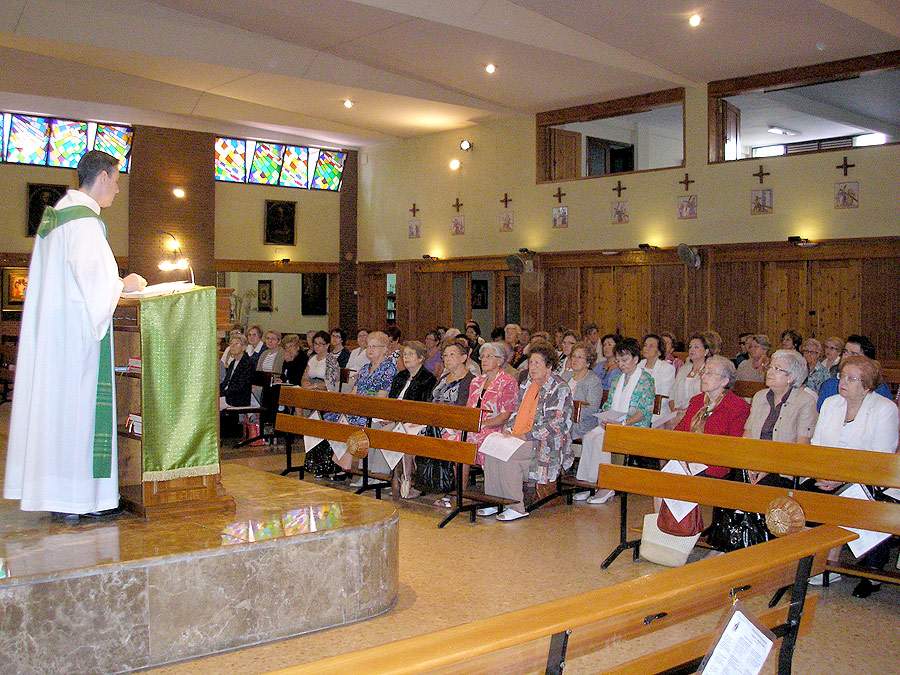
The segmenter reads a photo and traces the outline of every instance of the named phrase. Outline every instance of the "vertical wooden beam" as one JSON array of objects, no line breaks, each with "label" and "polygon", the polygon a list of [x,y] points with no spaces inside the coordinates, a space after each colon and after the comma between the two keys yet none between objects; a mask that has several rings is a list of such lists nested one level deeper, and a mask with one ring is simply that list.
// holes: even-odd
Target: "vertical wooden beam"
[{"label": "vertical wooden beam", "polygon": [[338,286],[339,325],[355,337],[358,327],[358,304],[357,249],[357,233],[358,151],[352,150],[347,152],[343,173],[340,196],[339,247],[340,270]]}]

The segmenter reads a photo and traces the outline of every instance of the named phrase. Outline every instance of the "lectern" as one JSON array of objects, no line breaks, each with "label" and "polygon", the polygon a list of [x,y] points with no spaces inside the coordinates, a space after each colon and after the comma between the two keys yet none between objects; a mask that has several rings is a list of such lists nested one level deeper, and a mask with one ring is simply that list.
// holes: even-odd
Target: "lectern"
[{"label": "lectern", "polygon": [[[234,509],[234,500],[226,495],[220,481],[218,409],[218,381],[216,331],[216,288],[194,287],[178,293],[120,301],[113,320],[119,489],[126,508],[146,517],[202,511]],[[129,422],[129,417],[140,420],[139,426]]]}]

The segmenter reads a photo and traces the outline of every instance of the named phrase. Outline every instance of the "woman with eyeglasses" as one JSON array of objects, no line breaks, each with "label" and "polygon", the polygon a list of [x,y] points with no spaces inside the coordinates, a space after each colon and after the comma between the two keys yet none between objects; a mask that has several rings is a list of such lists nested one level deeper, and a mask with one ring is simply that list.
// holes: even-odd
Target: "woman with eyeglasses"
[{"label": "woman with eyeglasses", "polygon": [[329,351],[331,336],[327,331],[318,331],[313,335],[312,348],[312,354],[309,358],[300,383],[303,388],[322,391],[338,391],[339,369],[337,356]]},{"label": "woman with eyeglasses", "polygon": [[736,380],[759,382],[765,382],[765,374],[769,364],[769,359],[768,352],[770,348],[770,343],[768,337],[762,334],[756,334],[749,338],[747,342],[747,347],[750,358],[744,361],[737,367],[736,376]]},{"label": "woman with eyeglasses", "polygon": [[705,335],[701,333],[695,333],[689,340],[687,361],[677,372],[672,389],[672,395],[668,402],[671,411],[676,413],[676,417],[669,424],[666,428],[674,428],[683,416],[692,398],[700,392],[700,376],[707,359],[712,355],[709,344]]},{"label": "woman with eyeglasses", "polygon": [[824,365],[822,344],[814,338],[806,338],[802,344],[800,351],[806,362],[808,370],[808,375],[805,384],[809,389],[817,393],[822,383],[830,377],[829,369]]},{"label": "woman with eyeglasses", "polygon": [[823,351],[824,356],[823,361],[824,366],[828,369],[830,376],[836,376],[841,357],[844,347],[844,341],[838,337],[830,337],[824,342]]},{"label": "woman with eyeglasses", "polygon": [[578,336],[574,331],[565,330],[560,342],[560,348],[561,354],[558,363],[554,372],[565,379],[569,378],[565,371],[571,371],[571,365],[569,361],[573,348],[578,341]]},{"label": "woman with eyeglasses", "polygon": [[[629,426],[650,427],[655,398],[655,384],[652,376],[640,366],[641,346],[635,338],[625,338],[618,343],[615,349],[615,361],[620,373],[612,382],[610,393],[602,407],[603,412],[612,410],[621,413],[625,418],[620,422],[608,422],[601,419],[598,426],[584,436],[582,444],[582,453],[576,477],[581,481],[596,482],[600,471],[600,465],[611,463],[611,454],[602,450],[606,424],[621,423]],[[614,496],[615,492],[611,490],[600,490],[591,498],[588,491],[577,492],[574,496],[575,501],[586,501],[591,504],[604,504]]]},{"label": "woman with eyeglasses", "polygon": [[[816,396],[803,385],[807,375],[807,367],[805,358],[794,350],[778,350],[773,355],[765,377],[767,388],[756,392],[752,399],[750,415],[744,427],[744,437],[793,443],[809,444],[816,425]],[[791,478],[763,472],[749,471],[750,482],[783,487],[790,487],[794,484]]]},{"label": "woman with eyeglasses", "polygon": [[[898,445],[898,409],[892,400],[879,394],[875,390],[881,378],[879,362],[862,355],[845,356],[840,363],[838,393],[826,399],[821,408],[811,443],[815,445],[890,453],[896,452]],[[863,564],[871,570],[881,569],[887,561],[890,542],[890,538],[865,554]],[[845,484],[841,482],[811,478],[801,485],[801,489],[819,492],[833,493]],[[852,592],[854,596],[864,598],[881,589],[879,584],[863,578]],[[832,575],[835,580],[839,575]]]}]

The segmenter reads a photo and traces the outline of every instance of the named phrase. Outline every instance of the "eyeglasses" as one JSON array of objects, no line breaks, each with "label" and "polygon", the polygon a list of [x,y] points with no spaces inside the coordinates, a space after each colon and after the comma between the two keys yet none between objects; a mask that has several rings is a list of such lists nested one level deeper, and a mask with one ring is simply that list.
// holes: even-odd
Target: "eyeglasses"
[{"label": "eyeglasses", "polygon": [[317,340],[313,342],[314,347],[315,346],[326,346],[327,344],[326,342],[319,340]]},{"label": "eyeglasses", "polygon": [[786,375],[790,375],[790,371],[787,370],[776,366],[775,365],[771,365],[766,369],[769,371],[773,371]]},{"label": "eyeglasses", "polygon": [[844,374],[840,374],[839,380],[843,381],[852,382],[859,382],[863,379],[859,376],[852,376]]},{"label": "eyeglasses", "polygon": [[846,348],[844,348],[842,352],[843,355],[852,355],[861,356],[863,352],[852,351]]},{"label": "eyeglasses", "polygon": [[828,345],[827,343],[824,347],[825,350],[838,351],[840,351],[840,347],[836,345]]},{"label": "eyeglasses", "polygon": [[387,348],[387,345],[385,344],[380,343],[376,343],[369,341],[367,344],[368,347],[377,348]]},{"label": "eyeglasses", "polygon": [[704,368],[701,372],[701,376],[706,375],[711,375],[723,378],[727,377],[722,373],[717,371],[711,371]]}]

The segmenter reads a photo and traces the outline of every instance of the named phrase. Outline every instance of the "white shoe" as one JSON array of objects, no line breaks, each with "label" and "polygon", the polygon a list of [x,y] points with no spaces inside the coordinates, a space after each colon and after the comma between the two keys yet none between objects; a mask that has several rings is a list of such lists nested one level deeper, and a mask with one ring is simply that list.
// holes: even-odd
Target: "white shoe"
[{"label": "white shoe", "polygon": [[607,490],[603,492],[599,492],[592,497],[587,500],[587,503],[596,505],[599,504],[605,504],[611,500],[615,495],[615,491]]},{"label": "white shoe", "polygon": [[[808,583],[814,586],[824,586],[824,574],[821,573],[809,578]],[[829,584],[839,581],[843,577],[839,574],[829,573]]]},{"label": "white shoe", "polygon": [[580,491],[573,494],[573,501],[587,501],[590,496],[590,491]]},{"label": "white shoe", "polygon": [[526,517],[530,515],[528,512],[520,512],[510,508],[507,508],[501,513],[497,515],[496,519],[500,521],[511,521]]},{"label": "white shoe", "polygon": [[353,479],[349,484],[350,487],[362,487],[363,485],[363,480],[361,476]]},{"label": "white shoe", "polygon": [[476,514],[479,516],[485,517],[497,514],[499,510],[497,506],[486,507],[480,508],[476,510]]}]

